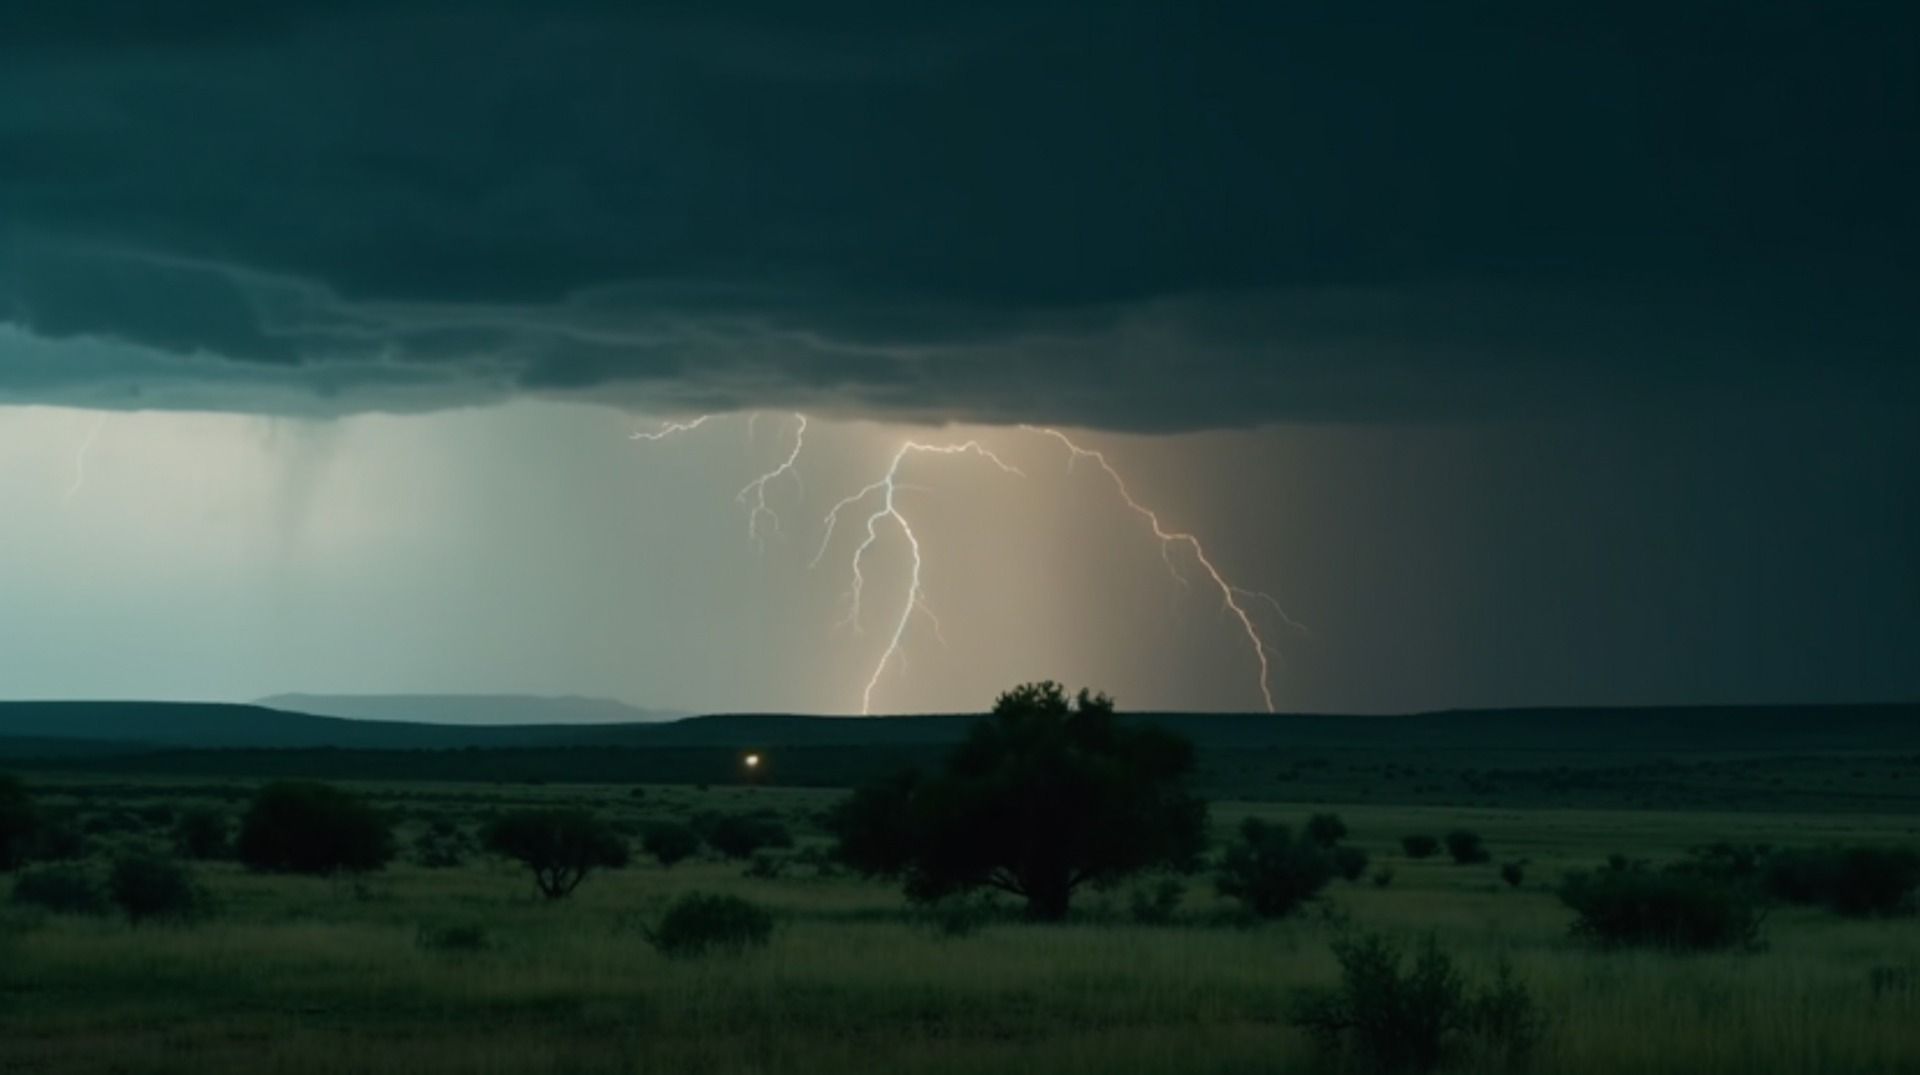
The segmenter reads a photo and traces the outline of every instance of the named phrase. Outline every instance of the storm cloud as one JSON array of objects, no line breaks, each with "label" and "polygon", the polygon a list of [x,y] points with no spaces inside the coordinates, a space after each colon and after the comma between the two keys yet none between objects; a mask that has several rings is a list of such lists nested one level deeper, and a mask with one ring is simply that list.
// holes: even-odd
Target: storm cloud
[{"label": "storm cloud", "polygon": [[1057,421],[1119,429],[1200,429],[1300,420],[1442,420],[1755,395],[1914,395],[1920,332],[1913,250],[1920,241],[1920,16],[1910,4],[1334,5],[745,5],[417,0],[329,4],[73,0],[0,8],[0,401],[302,413],[435,409],[527,395],[583,398],[658,411],[785,407],[923,421]]}]

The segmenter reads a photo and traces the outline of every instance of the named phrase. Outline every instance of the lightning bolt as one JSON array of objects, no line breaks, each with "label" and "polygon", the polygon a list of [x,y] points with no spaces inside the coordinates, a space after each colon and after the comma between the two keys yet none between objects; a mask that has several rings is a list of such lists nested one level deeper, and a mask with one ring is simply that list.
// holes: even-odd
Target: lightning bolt
[{"label": "lightning bolt", "polygon": [[1136,499],[1122,476],[1100,451],[1081,447],[1060,430],[1023,424],[1022,430],[1057,440],[1069,451],[1069,466],[1080,460],[1090,460],[1104,471],[1127,507],[1147,521],[1152,533],[1159,542],[1162,556],[1172,574],[1184,587],[1188,581],[1180,572],[1171,554],[1175,546],[1186,546],[1194,560],[1219,591],[1226,611],[1238,621],[1258,661],[1259,673],[1258,684],[1267,712],[1276,712],[1271,685],[1271,649],[1242,599],[1260,600],[1274,609],[1284,623],[1299,630],[1306,629],[1288,616],[1278,601],[1267,594],[1238,586],[1229,581],[1211,560],[1197,536],[1186,532],[1168,530],[1157,514]]},{"label": "lightning bolt", "polygon": [[865,536],[853,554],[851,564],[850,611],[847,620],[858,632],[865,581],[864,556],[879,541],[882,522],[890,522],[906,541],[910,556],[907,593],[884,649],[867,682],[862,695],[862,715],[871,715],[873,695],[887,667],[901,657],[902,640],[916,611],[927,616],[944,642],[944,631],[926,601],[922,583],[923,554],[919,538],[898,505],[896,496],[902,486],[898,481],[899,469],[910,454],[949,456],[971,455],[981,458],[1006,473],[1024,477],[1023,473],[975,439],[959,443],[942,445],[908,441],[899,446],[882,477],[836,503],[825,516],[825,533],[812,565],[817,567],[830,548],[842,512],[878,494],[879,506],[867,517]]},{"label": "lightning bolt", "polygon": [[664,421],[660,429],[652,432],[635,432],[630,435],[630,440],[641,441],[658,442],[673,436],[693,431],[720,416],[712,414],[704,414],[687,421]]},{"label": "lightning bolt", "polygon": [[74,472],[72,481],[62,497],[62,506],[67,505],[75,498],[84,486],[86,475],[86,465],[91,450],[98,438],[106,421],[107,415],[103,412],[97,415],[95,420],[76,452],[74,463]]},{"label": "lightning bolt", "polygon": [[746,506],[750,493],[753,499],[748,512],[749,539],[757,544],[763,544],[759,527],[761,518],[766,517],[774,531],[779,531],[779,517],[766,503],[766,490],[768,484],[784,475],[791,475],[803,494],[805,489],[795,466],[803,450],[809,420],[804,414],[794,413],[796,424],[792,451],[778,466],[749,482],[736,496],[736,501]]}]

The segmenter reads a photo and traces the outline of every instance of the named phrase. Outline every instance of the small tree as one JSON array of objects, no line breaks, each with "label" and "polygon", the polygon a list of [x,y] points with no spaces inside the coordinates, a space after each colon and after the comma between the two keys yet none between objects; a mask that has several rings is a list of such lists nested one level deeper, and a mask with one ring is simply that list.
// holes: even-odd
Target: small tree
[{"label": "small tree", "polygon": [[380,869],[392,858],[394,847],[388,822],[361,799],[330,785],[300,781],[284,781],[267,785],[258,792],[244,818],[236,846],[239,860],[256,871],[326,875],[341,872],[362,872]]},{"label": "small tree", "polygon": [[1084,691],[1070,700],[1058,683],[1026,684],[1000,696],[990,717],[977,723],[937,777],[903,784],[898,780],[863,789],[831,816],[842,860],[868,874],[905,874],[908,896],[924,902],[982,888],[998,889],[1025,899],[1029,918],[1056,921],[1066,916],[1073,893],[1085,883],[1109,883],[1151,868],[1192,869],[1204,841],[1206,804],[1185,791],[1182,780],[1192,767],[1192,744],[1153,727],[1124,727],[1116,718],[1111,699]]},{"label": "small tree", "polygon": [[1525,870],[1524,863],[1515,861],[1504,864],[1501,868],[1501,877],[1509,887],[1517,888],[1524,882]]},{"label": "small tree", "polygon": [[1445,839],[1449,853],[1456,864],[1465,865],[1482,864],[1491,860],[1490,852],[1486,849],[1480,835],[1470,830],[1460,829],[1448,833]]},{"label": "small tree", "polygon": [[697,853],[701,845],[701,839],[698,833],[690,826],[676,822],[664,821],[649,825],[643,836],[643,847],[662,867],[669,868]]},{"label": "small tree", "polygon": [[1313,814],[1309,819],[1305,827],[1305,837],[1317,846],[1326,849],[1331,849],[1340,843],[1348,833],[1348,828],[1338,814],[1331,813]]},{"label": "small tree", "polygon": [[172,836],[176,852],[185,858],[197,860],[207,860],[225,857],[230,852],[229,821],[226,813],[214,807],[197,806],[180,813],[174,821]]},{"label": "small tree", "polygon": [[450,819],[442,817],[433,820],[415,839],[413,845],[413,858],[416,864],[429,869],[446,869],[460,866],[474,846],[466,831]]},{"label": "small tree", "polygon": [[1415,859],[1426,859],[1437,853],[1440,847],[1440,840],[1429,834],[1413,834],[1401,837],[1401,845],[1404,853],[1409,857]]},{"label": "small tree", "polygon": [[10,775],[0,774],[0,871],[11,871],[24,863],[36,828],[33,805],[30,797],[21,783]]},{"label": "small tree", "polygon": [[525,864],[532,872],[539,891],[549,900],[568,896],[592,870],[602,867],[617,868],[626,866],[629,856],[626,843],[609,825],[584,810],[574,809],[519,810],[496,818],[486,831],[486,844],[491,851]]},{"label": "small tree", "polygon": [[134,925],[156,918],[186,919],[192,916],[203,907],[203,898],[186,870],[173,860],[147,854],[137,854],[117,859],[109,876],[108,887],[111,900],[123,910]]},{"label": "small tree", "polygon": [[1331,855],[1307,839],[1295,839],[1288,828],[1251,817],[1241,824],[1240,841],[1230,847],[1224,856],[1216,882],[1220,894],[1242,902],[1253,914],[1266,918],[1284,917],[1318,894],[1334,876],[1335,868]]}]

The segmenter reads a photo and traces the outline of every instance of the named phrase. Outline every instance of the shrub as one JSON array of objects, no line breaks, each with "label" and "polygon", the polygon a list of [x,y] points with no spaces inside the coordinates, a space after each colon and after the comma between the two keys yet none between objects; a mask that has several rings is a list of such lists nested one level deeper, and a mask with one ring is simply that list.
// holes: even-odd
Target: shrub
[{"label": "shrub", "polygon": [[1511,887],[1517,888],[1524,882],[1525,870],[1524,864],[1520,862],[1508,862],[1501,867],[1500,874],[1503,881]]},{"label": "shrub", "polygon": [[1186,885],[1177,878],[1167,877],[1150,886],[1137,887],[1131,892],[1130,905],[1131,918],[1137,923],[1148,925],[1164,925],[1173,921],[1185,896]]},{"label": "shrub", "polygon": [[1358,848],[1347,846],[1339,846],[1331,849],[1330,853],[1334,868],[1340,876],[1349,881],[1358,881],[1365,873],[1369,864],[1369,857],[1366,852]]},{"label": "shrub", "polygon": [[359,798],[331,786],[313,782],[287,781],[267,785],[258,792],[242,822],[236,848],[240,862],[257,871],[325,875],[343,871],[360,872],[380,869],[392,858],[394,847],[388,822]]},{"label": "shrub", "polygon": [[957,938],[972,936],[991,922],[997,913],[991,897],[968,893],[952,895],[923,904],[925,919],[940,937]]},{"label": "shrub", "polygon": [[790,861],[787,857],[763,851],[754,853],[743,873],[744,877],[767,880],[776,879],[783,876]]},{"label": "shrub", "polygon": [[1315,896],[1332,879],[1334,868],[1330,856],[1307,840],[1295,840],[1288,828],[1249,818],[1242,824],[1240,841],[1228,849],[1222,861],[1216,885],[1221,894],[1242,902],[1251,913],[1264,918],[1284,917]]},{"label": "shrub", "polygon": [[1381,888],[1390,886],[1394,878],[1394,872],[1391,868],[1383,866],[1376,870],[1372,879],[1375,886]]},{"label": "shrub", "polygon": [[1450,855],[1456,864],[1467,865],[1486,863],[1491,857],[1479,834],[1470,830],[1460,829],[1447,834],[1445,842]]},{"label": "shrub", "polygon": [[213,807],[197,806],[178,814],[173,826],[172,837],[176,852],[183,857],[195,860],[211,860],[225,857],[230,851],[229,819],[225,812]]},{"label": "shrub", "polygon": [[133,924],[157,918],[184,919],[192,917],[204,908],[204,898],[183,866],[171,859],[145,854],[137,854],[120,858],[114,864],[107,884],[112,901],[124,911]]},{"label": "shrub", "polygon": [[1401,837],[1401,845],[1404,852],[1409,858],[1424,859],[1432,856],[1439,850],[1440,842],[1436,837],[1426,834],[1414,834]]},{"label": "shrub", "polygon": [[1352,1055],[1364,1069],[1382,1072],[1430,1072],[1471,1046],[1510,1065],[1521,1064],[1537,1041],[1544,1022],[1527,989],[1502,965],[1492,986],[1476,991],[1463,979],[1450,958],[1429,938],[1407,970],[1402,971],[1403,953],[1399,947],[1377,934],[1334,941],[1334,951],[1342,969],[1340,986],[1306,991],[1296,998],[1292,1021],[1329,1053]]},{"label": "shrub", "polygon": [[1920,855],[1909,849],[1864,846],[1778,852],[1766,859],[1764,875],[1766,889],[1773,897],[1794,903],[1823,905],[1838,913],[1858,917],[1894,914],[1911,909],[1913,894],[1920,885]]},{"label": "shrub", "polygon": [[657,822],[647,827],[642,840],[644,849],[663,867],[669,868],[697,853],[701,845],[701,837],[692,827],[678,822]]},{"label": "shrub", "polygon": [[35,907],[59,914],[105,914],[110,908],[106,894],[92,872],[82,867],[64,864],[26,869],[19,873],[12,890],[12,902],[18,905]]},{"label": "shrub", "polygon": [[617,868],[625,867],[630,857],[626,842],[604,822],[584,810],[574,809],[519,810],[497,817],[488,827],[485,844],[496,853],[519,861],[532,871],[538,889],[548,900],[568,896],[592,870],[600,867]]},{"label": "shrub", "polygon": [[488,935],[484,927],[478,924],[465,923],[441,926],[420,925],[416,933],[416,945],[423,950],[448,953],[471,953],[485,950],[489,945]]},{"label": "shrub", "polygon": [[1306,838],[1318,847],[1330,849],[1336,846],[1348,833],[1348,828],[1336,813],[1313,814],[1309,819],[1304,830]]},{"label": "shrub", "polygon": [[734,896],[691,893],[680,898],[669,907],[660,924],[650,935],[651,942],[660,953],[669,958],[692,958],[715,952],[736,953],[766,946],[770,940],[773,923],[771,915],[760,907]]},{"label": "shrub", "polygon": [[764,849],[793,847],[793,839],[787,827],[776,819],[762,815],[728,815],[710,819],[704,835],[706,842],[725,857],[733,859],[746,859]]},{"label": "shrub", "polygon": [[0,871],[9,871],[17,868],[26,861],[29,845],[36,828],[36,818],[31,800],[25,789],[16,778],[0,773]]},{"label": "shrub", "polygon": [[465,831],[452,821],[444,818],[437,818],[415,838],[413,845],[413,859],[420,866],[431,869],[455,868],[461,865],[473,849],[473,842]]},{"label": "shrub", "polygon": [[37,862],[70,862],[85,858],[89,850],[89,842],[85,833],[68,818],[41,818],[29,843],[27,858]]},{"label": "shrub", "polygon": [[1570,874],[1559,889],[1562,901],[1577,913],[1572,932],[1606,946],[1641,946],[1680,950],[1715,950],[1752,945],[1757,939],[1760,919],[1745,889],[1716,878],[1681,870],[1652,870],[1632,864],[1625,868]]}]

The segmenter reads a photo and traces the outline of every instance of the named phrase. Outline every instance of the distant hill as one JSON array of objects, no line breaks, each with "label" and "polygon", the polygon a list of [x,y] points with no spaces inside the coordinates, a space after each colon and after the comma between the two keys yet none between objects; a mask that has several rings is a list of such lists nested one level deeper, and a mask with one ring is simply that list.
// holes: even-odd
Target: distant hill
[{"label": "distant hill", "polygon": [[[1126,719],[1166,726],[1195,742],[1198,787],[1214,797],[1309,802],[1379,802],[1608,807],[1920,812],[1920,705],[1872,705],[1455,711],[1399,716],[1220,714],[1133,714]],[[120,702],[0,703],[0,760],[8,769],[260,779],[276,776],[389,780],[726,783],[740,779],[739,757],[749,749],[764,756],[757,778],[773,783],[840,788],[909,766],[927,769],[964,736],[977,715],[847,718],[782,715],[714,715],[659,722],[481,725],[347,719],[257,706]]]},{"label": "distant hill", "polygon": [[289,693],[261,699],[255,704],[275,710],[364,721],[408,722],[441,725],[497,726],[556,724],[587,725],[650,723],[680,719],[690,715],[686,712],[643,709],[612,700],[574,696],[540,696],[479,694],[328,695]]}]

